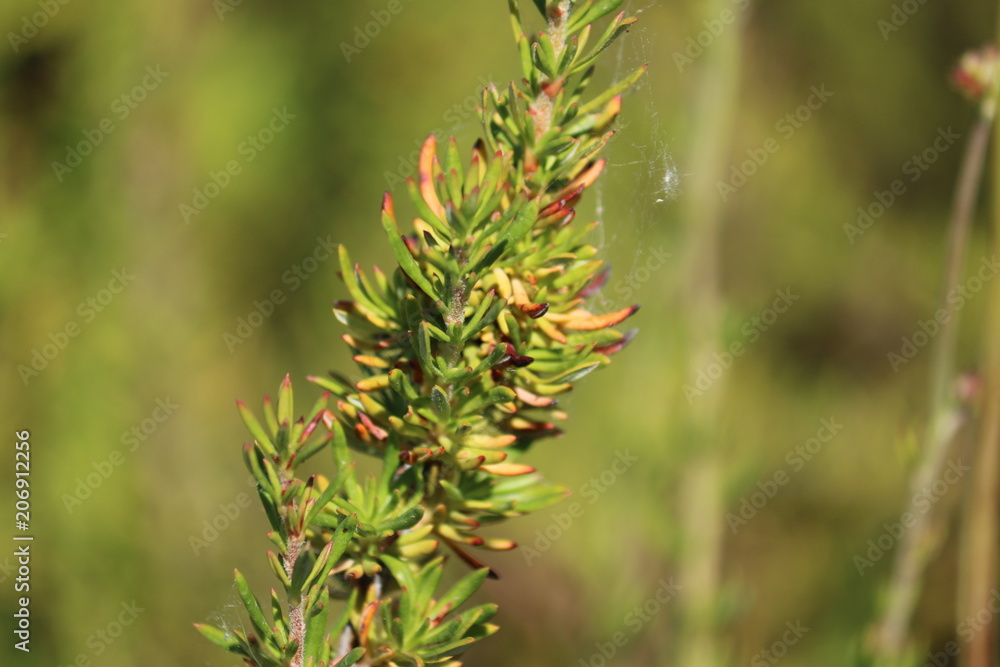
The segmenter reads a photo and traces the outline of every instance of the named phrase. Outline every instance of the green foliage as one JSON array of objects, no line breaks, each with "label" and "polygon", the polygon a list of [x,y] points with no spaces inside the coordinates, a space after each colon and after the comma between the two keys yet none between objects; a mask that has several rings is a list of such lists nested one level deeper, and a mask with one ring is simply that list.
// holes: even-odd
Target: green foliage
[{"label": "green foliage", "polygon": [[[381,218],[398,269],[366,272],[340,247],[341,274],[351,298],[333,308],[363,377],[353,380],[337,373],[309,379],[327,390],[304,417],[294,420],[291,380],[284,378],[276,408],[265,398],[263,424],[240,402],[240,411],[254,441],[243,450],[272,530],[268,562],[286,594],[284,606],[273,592],[270,622],[240,573],[235,579],[255,632],[245,634],[197,626],[207,638],[253,665],[351,665],[365,655],[370,665],[462,664],[453,659],[471,644],[495,632],[495,604],[457,610],[493,572],[469,552],[470,548],[512,549],[512,540],[478,536],[477,528],[544,508],[565,496],[565,488],[546,484],[532,467],[518,461],[536,441],[562,433],[556,423],[566,418],[555,398],[622,348],[632,336],[611,328],[636,312],[636,306],[605,314],[591,313],[583,304],[607,280],[595,248],[584,240],[592,226],[572,226],[576,203],[604,169],[599,154],[621,107],[621,93],[638,79],[644,68],[588,101],[583,101],[596,57],[635,19],[613,16],[599,39],[591,40],[592,25],[617,9],[622,0],[582,2],[572,10],[566,1],[537,3],[549,26],[530,41],[523,33],[517,2],[509,4],[525,80],[484,91],[482,118],[485,137],[474,145],[466,163],[454,138],[440,155],[433,135],[422,145],[416,177],[407,186],[419,215],[409,235],[400,231],[390,194],[383,199]],[[447,550],[477,569],[438,598],[436,593]],[[299,479],[297,467],[330,445],[336,474]],[[357,479],[351,451],[381,459],[381,474]],[[330,626],[330,597],[347,599],[346,610]]]}]

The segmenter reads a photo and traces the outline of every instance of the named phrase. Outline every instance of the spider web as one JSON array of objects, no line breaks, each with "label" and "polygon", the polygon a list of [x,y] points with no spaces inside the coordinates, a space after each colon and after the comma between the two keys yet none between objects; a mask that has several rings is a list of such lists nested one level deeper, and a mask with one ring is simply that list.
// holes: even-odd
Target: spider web
[{"label": "spider web", "polygon": [[[618,122],[617,134],[608,147],[608,173],[594,184],[597,223],[594,243],[605,255],[610,247],[623,242],[623,236],[633,248],[627,265],[613,267],[612,280],[633,274],[637,268],[648,260],[651,243],[663,241],[664,235],[660,228],[680,194],[682,178],[677,169],[670,146],[670,140],[659,111],[662,102],[649,74],[641,78],[625,95],[624,111]],[[663,4],[656,0],[627,2],[627,14],[641,19],[612,46],[614,58],[613,80],[618,81],[643,65],[667,62],[656,55],[658,43],[652,27],[644,23],[642,14]],[[600,305],[607,308],[620,307],[627,304],[616,302],[615,295],[605,289],[598,298]],[[628,196],[611,195],[623,186],[615,181],[631,178]],[[614,199],[614,211],[610,225],[606,217],[606,204],[609,199]],[[646,127],[637,126],[636,118],[645,118]],[[616,141],[619,137],[627,139],[628,143]]]},{"label": "spider web", "polygon": [[[206,616],[206,622],[218,628],[228,636],[234,636],[234,631],[239,630],[246,636],[255,631],[247,627],[245,608],[234,581],[230,587],[226,601],[217,609]],[[237,659],[234,655],[233,660]]]}]

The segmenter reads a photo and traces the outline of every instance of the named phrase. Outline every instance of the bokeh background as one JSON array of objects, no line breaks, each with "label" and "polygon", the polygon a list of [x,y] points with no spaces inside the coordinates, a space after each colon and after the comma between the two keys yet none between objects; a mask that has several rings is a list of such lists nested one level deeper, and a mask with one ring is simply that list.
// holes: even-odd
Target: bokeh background
[{"label": "bokeh background", "polygon": [[[685,583],[678,569],[690,499],[681,492],[696,453],[710,447],[725,459],[722,511],[703,520],[722,534],[722,599],[716,610],[724,664],[753,664],[796,621],[809,629],[781,660],[784,665],[845,665],[874,618],[892,561],[885,556],[860,575],[853,559],[905,509],[914,438],[925,426],[929,353],[893,369],[886,357],[938,307],[949,206],[974,108],[948,85],[948,72],[963,51],[992,39],[996,7],[985,0],[898,3],[916,11],[889,33],[890,2],[703,1],[627,2],[639,21],[604,60],[603,83],[647,62],[650,72],[626,102],[607,171],[584,216],[603,222],[594,239],[615,271],[599,307],[641,303],[638,338],[610,367],[588,377],[563,404],[571,415],[565,438],[539,445],[530,461],[574,491],[586,512],[563,530],[551,528],[566,505],[509,523],[502,532],[537,547],[540,530],[559,534],[535,559],[520,550],[488,557],[504,576],[480,594],[501,603],[501,634],[467,654],[472,665],[603,665],[599,645],[623,630],[629,639],[608,664],[674,665]],[[265,565],[265,521],[255,502],[229,517],[250,489],[238,451],[246,436],[233,401],[256,403],[290,372],[303,404],[316,396],[305,375],[350,367],[329,303],[346,294],[323,247],[342,241],[362,264],[391,264],[377,218],[381,193],[399,187],[421,138],[435,131],[470,144],[480,131],[474,109],[482,84],[519,75],[502,0],[360,0],[352,2],[6,0],[0,6],[0,293],[5,438],[29,428],[33,455],[32,653],[16,652],[7,629],[0,664],[143,666],[236,664],[193,632],[192,622],[240,623],[231,573],[238,566],[262,593],[271,585]],[[694,428],[683,386],[695,381],[684,346],[707,272],[719,283],[725,324],[718,350],[741,340],[747,349],[706,392],[713,429]],[[960,484],[941,501],[943,547],[930,569],[913,627],[929,650],[952,638]],[[867,207],[948,127],[961,136],[861,235],[851,239],[844,229]],[[697,179],[720,180],[772,137],[779,147],[737,190],[706,204],[689,200]],[[962,308],[958,367],[977,369],[987,292]],[[731,530],[725,516],[781,469],[790,479],[747,524]],[[785,454],[816,436],[825,418],[843,425],[801,470],[793,470]],[[698,247],[699,211],[719,216],[719,262],[707,267]],[[751,342],[742,328],[770,307],[781,289],[799,298]],[[673,577],[681,592],[639,623],[629,614]],[[814,86],[833,93],[790,134],[778,123],[808,101]],[[14,609],[11,546],[0,549],[0,608]],[[986,217],[980,208],[970,251],[970,273],[987,252]],[[676,57],[713,24],[718,30],[689,64]],[[719,72],[719,54],[736,43],[738,71]],[[639,460],[620,475],[606,472],[626,449]],[[603,473],[614,482],[592,497],[584,484]],[[705,172],[712,150],[722,155],[721,172]],[[3,504],[13,503],[10,473],[3,473]],[[731,76],[730,96],[705,94]]]}]

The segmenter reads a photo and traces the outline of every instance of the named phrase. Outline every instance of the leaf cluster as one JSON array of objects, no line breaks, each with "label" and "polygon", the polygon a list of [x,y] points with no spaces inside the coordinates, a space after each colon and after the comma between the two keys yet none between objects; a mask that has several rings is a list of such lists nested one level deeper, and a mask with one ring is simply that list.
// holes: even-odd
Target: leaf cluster
[{"label": "leaf cluster", "polygon": [[[433,135],[422,145],[416,178],[408,179],[408,194],[419,213],[405,233],[400,227],[390,194],[382,199],[381,222],[397,265],[392,271],[364,270],[340,247],[341,274],[350,298],[335,304],[334,314],[347,330],[343,337],[357,364],[358,378],[336,373],[309,378],[326,391],[305,416],[294,420],[291,383],[286,376],[276,406],[265,398],[262,422],[240,402],[240,412],[254,440],[244,448],[244,461],[253,475],[270,528],[268,562],[284,592],[284,600],[272,589],[270,621],[238,571],[236,581],[253,626],[253,633],[197,626],[207,638],[253,665],[313,666],[462,664],[455,659],[467,646],[495,632],[495,604],[457,610],[493,572],[473,555],[472,548],[512,549],[512,540],[479,535],[479,528],[544,508],[567,495],[564,487],[549,485],[521,458],[537,441],[563,433],[557,424],[567,418],[556,402],[578,380],[610,360],[632,337],[613,328],[638,310],[635,306],[608,313],[592,313],[585,304],[607,280],[607,271],[587,237],[593,225],[573,225],[577,203],[602,172],[606,161],[598,158],[621,107],[621,94],[639,79],[645,67],[598,95],[585,99],[598,55],[635,20],[615,14],[599,32],[593,26],[616,11],[623,0],[534,0],[548,27],[530,39],[524,34],[517,0],[508,2],[525,78],[502,89],[486,88],[481,113],[484,135],[465,156],[453,138],[440,151]],[[448,552],[456,554],[475,569],[441,596],[436,593]],[[326,448],[333,454],[333,474],[299,478],[297,467]],[[353,458],[358,452],[379,459],[380,473],[359,480]],[[346,600],[344,611],[331,621],[330,599]]]}]

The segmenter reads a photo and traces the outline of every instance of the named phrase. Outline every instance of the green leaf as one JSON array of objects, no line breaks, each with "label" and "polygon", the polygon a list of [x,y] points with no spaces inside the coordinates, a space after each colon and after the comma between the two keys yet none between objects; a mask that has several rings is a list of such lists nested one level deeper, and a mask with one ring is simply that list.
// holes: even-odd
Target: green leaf
[{"label": "green leaf", "polygon": [[[448,633],[449,630],[455,633],[451,636],[464,636],[475,626],[483,624],[495,615],[498,609],[495,604],[485,604],[463,611],[460,616],[439,627],[439,629],[443,629],[447,626],[454,626],[442,631],[443,635]],[[488,631],[485,636],[493,633]]]},{"label": "green leaf", "polygon": [[395,437],[391,437],[385,445],[385,449],[382,455],[382,468],[379,478],[378,487],[379,495],[386,498],[392,495],[393,482],[399,461],[399,456],[400,450]]},{"label": "green leaf", "polygon": [[451,339],[448,333],[431,323],[425,321],[424,323],[429,333],[435,338],[443,342],[449,342]]},{"label": "green leaf", "polygon": [[439,377],[441,376],[441,371],[434,362],[434,358],[432,352],[430,332],[426,322],[419,322],[417,334],[417,347],[416,351],[423,371],[428,374],[433,374]]},{"label": "green leaf", "polygon": [[607,90],[585,104],[579,110],[579,114],[586,114],[604,105],[614,97],[623,92],[634,84],[647,71],[647,66],[643,65],[627,77],[614,85]]},{"label": "green leaf", "polygon": [[273,456],[277,454],[277,450],[274,444],[252,412],[242,401],[237,401],[238,408],[245,425],[256,441],[267,454]]},{"label": "green leaf", "polygon": [[539,208],[539,201],[535,199],[522,206],[518,214],[512,222],[507,226],[502,235],[500,240],[511,247],[517,243],[530,231],[537,219]]},{"label": "green leaf", "polygon": [[413,592],[415,608],[422,610],[428,609],[431,602],[436,591],[444,570],[443,557],[439,557],[424,565],[419,577],[419,590]]},{"label": "green leaf", "polygon": [[279,663],[280,667],[291,663],[298,650],[299,642],[296,640],[291,640],[286,645],[283,652],[282,651],[276,659]]},{"label": "green leaf", "polygon": [[322,658],[320,654],[325,642],[326,634],[326,629],[329,613],[329,594],[326,587],[322,587],[319,599],[313,607],[312,612],[307,622],[305,641],[304,656],[307,660],[311,658],[318,660]]},{"label": "green leaf", "polygon": [[484,393],[483,392],[471,394],[469,400],[461,406],[461,414],[466,415],[479,412],[486,406],[513,401],[516,397],[516,392],[505,386],[497,386]]},{"label": "green leaf", "polygon": [[282,563],[279,557],[274,552],[268,551],[267,557],[268,563],[272,570],[272,571],[286,589],[290,587],[291,583],[285,571]]},{"label": "green leaf", "polygon": [[263,402],[265,422],[272,433],[278,431],[278,423],[273,403],[269,396],[265,396]]},{"label": "green leaf", "polygon": [[438,217],[433,211],[424,199],[417,186],[414,180],[410,178],[407,183],[408,190],[412,201],[417,209],[418,215],[438,232],[446,242],[451,243],[453,233],[447,222]]},{"label": "green leaf", "polygon": [[260,635],[267,640],[273,639],[273,634],[265,618],[259,603],[250,588],[248,583],[243,575],[237,569],[235,572],[235,580],[241,597],[248,612],[249,617]]},{"label": "green leaf", "polygon": [[543,72],[547,77],[554,78],[556,75],[556,70],[557,64],[554,50],[548,35],[543,32],[539,35],[539,39],[532,44],[532,53],[533,61],[539,70]]},{"label": "green leaf", "polygon": [[593,114],[581,116],[576,120],[565,127],[563,131],[566,135],[575,136],[585,135],[591,132],[597,126],[597,117]]},{"label": "green leaf", "polygon": [[277,417],[279,426],[289,425],[294,421],[293,396],[292,384],[289,375],[286,375],[279,390],[277,406]]},{"label": "green leaf", "polygon": [[287,537],[285,524],[282,520],[274,498],[262,487],[258,485],[257,490],[264,510],[272,530],[279,534],[283,539]]},{"label": "green leaf", "polygon": [[519,0],[508,0],[508,8],[513,31],[516,39],[524,33],[521,23],[519,5]]},{"label": "green leaf", "polygon": [[308,576],[303,583],[301,589],[304,593],[308,593],[313,583],[318,581],[322,590],[330,568],[330,560],[334,544],[330,541],[320,553]]},{"label": "green leaf", "polygon": [[431,391],[431,402],[436,414],[446,421],[451,418],[451,406],[447,395],[443,389],[436,384]]},{"label": "green leaf", "polygon": [[480,325],[490,308],[498,299],[494,290],[490,290],[482,299],[471,318],[464,325],[460,338],[463,343],[468,340],[480,330],[489,323]]},{"label": "green leaf", "polygon": [[474,370],[472,375],[475,377],[487,371],[500,362],[500,361],[506,354],[506,345],[496,345],[482,360]]},{"label": "green leaf", "polygon": [[347,476],[339,473],[328,485],[326,489],[320,494],[318,498],[314,499],[314,503],[306,517],[305,524],[310,525],[317,514],[319,514],[339,491]]},{"label": "green leaf", "polygon": [[245,652],[239,649],[240,643],[237,638],[213,626],[204,624],[194,624],[194,627],[205,637],[214,644],[231,652],[245,654]]},{"label": "green leaf", "polygon": [[354,391],[353,384],[339,374],[331,373],[331,377],[317,376],[309,376],[307,380],[330,391],[335,395],[342,397]]},{"label": "green leaf", "polygon": [[290,597],[297,597],[304,594],[305,584],[308,576],[313,569],[314,559],[310,549],[304,545],[294,564],[291,579],[291,585],[288,592]]},{"label": "green leaf", "polygon": [[285,616],[282,604],[278,597],[277,593],[272,587],[271,592],[271,609],[274,626],[275,640],[278,645],[285,645],[288,640],[288,622]]},{"label": "green leaf", "polygon": [[333,665],[333,667],[350,667],[356,664],[364,654],[365,650],[361,647],[356,647],[347,654],[340,660]]},{"label": "green leaf", "polygon": [[[568,41],[560,58],[557,67],[557,71],[562,72],[566,71],[575,59],[580,47],[580,41],[579,36],[573,35]],[[560,97],[560,103],[555,105],[558,109],[562,104]]]},{"label": "green leaf", "polygon": [[403,512],[397,516],[378,524],[377,531],[381,532],[406,530],[417,524],[424,517],[424,510],[422,506],[418,505]]},{"label": "green leaf", "polygon": [[355,266],[345,246],[339,244],[338,251],[342,278],[352,297],[359,303],[380,315],[384,316],[391,317],[392,313],[386,310],[381,304],[377,303],[370,298],[366,290],[362,289],[356,270]]},{"label": "green leaf", "polygon": [[561,486],[541,486],[529,490],[519,495],[515,496],[515,508],[519,514],[526,514],[538,511],[562,501],[569,495],[569,491],[567,487]]},{"label": "green leaf", "polygon": [[416,389],[405,372],[398,369],[394,369],[389,372],[389,379],[390,385],[396,392],[410,403],[414,403],[421,398]]},{"label": "green leaf", "polygon": [[431,616],[437,616],[446,611],[455,610],[478,590],[490,573],[490,568],[481,568],[469,574],[454,585],[445,595],[440,598],[434,607]]},{"label": "green leaf", "polygon": [[353,473],[353,462],[351,459],[343,426],[339,420],[333,423],[332,430],[333,434],[332,445],[332,450],[338,473],[344,471],[350,471],[345,475],[344,482],[344,488],[349,497],[355,497],[360,489]]},{"label": "green leaf", "polygon": [[464,178],[464,169],[460,153],[457,142],[454,137],[450,137],[445,151],[443,171],[446,176],[446,181],[449,195],[455,204],[461,203],[462,198],[462,189],[461,185]]},{"label": "green leaf", "polygon": [[280,504],[284,501],[282,490],[282,485],[275,469],[274,465],[270,459],[263,459],[261,462],[263,470],[266,475],[269,482],[267,488],[269,493],[276,503]]},{"label": "green leaf", "polygon": [[403,240],[395,220],[390,211],[384,207],[382,214],[382,225],[385,230],[391,247],[400,267],[421,290],[433,300],[440,301],[441,297],[434,288],[431,283],[425,276],[422,269],[413,257]]},{"label": "green leaf", "polygon": [[[402,561],[394,557],[387,554],[382,554],[379,559],[386,565],[393,577],[402,588],[413,591],[417,591],[417,581],[414,573],[410,566]],[[405,596],[402,601],[405,601]]]},{"label": "green leaf", "polygon": [[491,268],[496,261],[506,252],[509,244],[505,241],[499,240],[486,248],[483,257],[476,261],[468,272],[468,275],[474,275],[478,277]]},{"label": "green leaf", "polygon": [[445,655],[457,647],[473,643],[476,639],[465,636],[469,629],[475,626],[479,620],[487,615],[486,605],[463,611],[461,615],[453,618],[435,628],[425,635],[424,641],[434,644],[428,647],[429,657]]},{"label": "green leaf", "polygon": [[243,447],[243,456],[245,464],[248,470],[253,476],[259,487],[270,490],[270,481],[265,472],[261,464],[263,457],[259,443],[252,445],[248,444]]},{"label": "green leaf", "polygon": [[356,531],[358,522],[357,514],[352,514],[344,519],[338,527],[331,541],[332,547],[330,555],[330,560],[336,562],[340,560]]},{"label": "green leaf", "polygon": [[590,66],[596,60],[600,53],[613,43],[628,26],[637,21],[637,19],[633,18],[624,19],[621,14],[612,20],[594,50],[581,60],[574,65],[571,74],[586,68]]},{"label": "green leaf", "polygon": [[497,386],[487,392],[486,397],[486,402],[489,404],[501,403],[513,401],[516,397],[516,393],[508,387],[504,386]]},{"label": "green leaf", "polygon": [[571,382],[580,379],[594,370],[601,365],[601,362],[593,362],[583,364],[568,370],[546,381],[550,383],[554,383]]},{"label": "green leaf", "polygon": [[599,20],[617,10],[623,2],[623,0],[598,0],[589,4],[590,6],[582,10],[578,10],[571,16],[567,26],[569,32],[576,32],[576,30],[588,24]]}]

